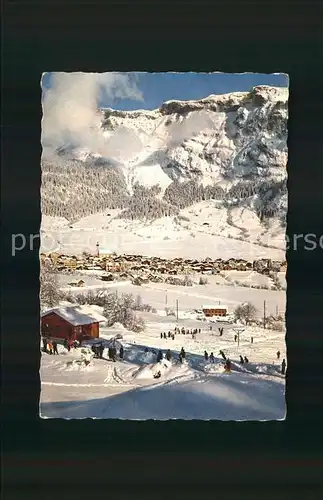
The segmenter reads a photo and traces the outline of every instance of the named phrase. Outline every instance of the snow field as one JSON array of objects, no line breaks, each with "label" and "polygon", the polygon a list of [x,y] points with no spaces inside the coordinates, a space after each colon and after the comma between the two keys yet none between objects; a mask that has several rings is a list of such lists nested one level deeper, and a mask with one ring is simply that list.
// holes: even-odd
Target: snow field
[{"label": "snow field", "polygon": [[[157,316],[154,321],[148,322],[146,332],[136,335],[117,324],[110,328],[101,327],[101,337],[105,340],[119,335],[123,337],[121,341],[124,346],[124,360],[114,363],[108,360],[106,349],[103,355],[105,359],[92,359],[88,366],[78,363],[82,357],[82,349],[73,350],[69,353],[59,345],[60,356],[42,354],[41,371],[42,387],[40,409],[41,417],[70,418],[171,419],[214,419],[235,420],[258,419],[266,420],[283,418],[285,413],[284,380],[279,373],[279,364],[275,360],[276,350],[281,350],[281,359],[285,356],[284,334],[251,327],[242,334],[239,349],[233,338],[234,332],[227,327],[222,337],[204,327],[195,340],[189,335],[176,334],[175,340],[160,338],[160,331],[174,330],[174,321],[160,322]],[[218,354],[221,348],[232,361],[232,374],[223,374],[223,363]],[[157,364],[156,357],[157,349],[171,350],[172,358],[170,362],[164,359]],[[203,357],[204,349],[215,354],[215,363],[206,362]],[[182,365],[178,361],[178,353],[183,345],[186,352],[186,360]],[[247,355],[251,363],[241,366],[238,362],[238,354]],[[192,320],[184,320],[183,325],[188,329],[197,323]],[[158,370],[162,374],[158,380],[153,377]],[[254,338],[254,344],[249,343],[251,334]],[[144,352],[148,346],[150,352]]]},{"label": "snow field", "polygon": [[[199,203],[181,211],[181,215],[189,220],[185,221],[172,217],[167,217],[148,222],[124,220],[116,218],[121,210],[107,210],[103,213],[88,216],[73,224],[71,229],[69,222],[45,215],[42,220],[41,231],[41,252],[59,251],[69,254],[80,254],[84,251],[95,253],[97,240],[102,248],[111,252],[161,256],[165,258],[181,257],[190,258],[224,258],[239,257],[251,261],[260,258],[284,259],[285,239],[284,230],[278,226],[276,222],[272,222],[268,230],[264,230],[251,211],[236,209],[239,214],[234,217],[234,227],[228,221],[228,212],[225,208],[217,209],[217,202],[213,200]],[[248,237],[242,229],[246,227],[253,228]],[[278,248],[266,248],[263,244],[276,246]]]},{"label": "snow field", "polygon": [[[176,312],[176,300],[179,300],[179,316],[186,315],[188,311],[201,308],[202,304],[208,303],[215,304],[219,303],[229,306],[229,313],[233,312],[236,307],[243,302],[249,301],[257,307],[258,311],[258,316],[262,318],[263,312],[264,301],[266,301],[266,307],[267,315],[276,315],[277,309],[279,314],[284,315],[286,306],[286,292],[226,285],[225,279],[218,275],[207,275],[208,284],[204,285],[182,286],[176,286],[163,283],[151,283],[138,286],[132,284],[128,281],[118,282],[103,282],[95,276],[88,277],[84,272],[80,277],[85,281],[85,286],[81,288],[66,286],[69,282],[78,280],[77,274],[72,277],[69,275],[60,275],[60,282],[64,291],[70,291],[74,293],[82,293],[89,289],[106,289],[110,292],[126,293],[130,293],[135,296],[140,295],[144,302],[161,311],[161,315],[165,309],[167,291],[167,306]],[[250,280],[257,284],[263,277],[258,274],[250,276]],[[247,271],[245,274],[247,280],[249,274]],[[195,278],[198,282],[199,276]]]}]

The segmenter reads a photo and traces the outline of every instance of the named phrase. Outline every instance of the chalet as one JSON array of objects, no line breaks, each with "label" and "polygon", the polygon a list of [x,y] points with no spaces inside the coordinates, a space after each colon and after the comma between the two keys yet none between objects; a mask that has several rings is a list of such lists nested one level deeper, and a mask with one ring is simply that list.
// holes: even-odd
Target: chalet
[{"label": "chalet", "polygon": [[203,305],[202,308],[202,310],[204,314],[206,317],[221,316],[227,316],[228,312],[228,308],[226,306],[220,305]]},{"label": "chalet", "polygon": [[106,318],[100,314],[93,308],[89,306],[69,306],[65,307],[58,307],[48,310],[41,315],[41,333],[43,337],[59,339],[65,340],[72,339],[80,341],[95,338],[99,338],[99,323],[106,321]]},{"label": "chalet", "polygon": [[102,275],[101,278],[102,281],[114,281],[114,277],[113,274],[109,273],[111,274],[106,275]]},{"label": "chalet", "polygon": [[74,287],[83,287],[85,283],[84,280],[79,280],[78,282],[74,282],[68,283],[69,286]]}]

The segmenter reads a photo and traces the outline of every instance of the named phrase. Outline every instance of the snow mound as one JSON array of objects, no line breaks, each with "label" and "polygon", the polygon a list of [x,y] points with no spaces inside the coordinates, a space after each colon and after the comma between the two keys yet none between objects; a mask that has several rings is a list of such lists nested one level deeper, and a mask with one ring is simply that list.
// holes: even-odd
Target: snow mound
[{"label": "snow mound", "polygon": [[144,366],[140,367],[133,375],[134,380],[135,379],[153,379],[155,374],[160,371],[162,377],[168,371],[169,371],[172,366],[171,362],[165,359],[163,359],[163,360],[157,363]]},{"label": "snow mound", "polygon": [[61,371],[84,371],[82,370],[90,371],[94,369],[93,365],[91,365],[93,358],[93,353],[91,349],[86,347],[84,348],[77,349],[72,352],[72,359],[69,360],[58,369]]},{"label": "snow mound", "polygon": [[206,363],[204,366],[204,370],[206,373],[213,374],[224,373],[224,368],[223,364],[216,363],[218,364],[212,363]]}]

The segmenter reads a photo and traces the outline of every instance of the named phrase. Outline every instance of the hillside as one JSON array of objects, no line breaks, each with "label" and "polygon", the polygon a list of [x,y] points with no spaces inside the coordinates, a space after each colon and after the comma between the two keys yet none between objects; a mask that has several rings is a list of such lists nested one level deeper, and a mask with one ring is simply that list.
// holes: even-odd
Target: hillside
[{"label": "hillside", "polygon": [[287,112],[288,89],[260,86],[249,91],[208,97],[197,101],[168,101],[156,110],[119,111],[110,109],[103,109],[101,127],[97,132],[100,138],[97,151],[90,150],[86,144],[64,144],[55,154],[48,155],[45,150],[42,159],[42,214],[54,217],[64,217],[69,223],[108,209],[118,209],[118,218],[125,220],[149,220],[176,216],[182,211],[211,200],[223,214],[225,220],[239,232],[248,229],[249,221],[255,219],[265,232],[272,225],[283,234],[287,207],[286,173],[287,153]]}]

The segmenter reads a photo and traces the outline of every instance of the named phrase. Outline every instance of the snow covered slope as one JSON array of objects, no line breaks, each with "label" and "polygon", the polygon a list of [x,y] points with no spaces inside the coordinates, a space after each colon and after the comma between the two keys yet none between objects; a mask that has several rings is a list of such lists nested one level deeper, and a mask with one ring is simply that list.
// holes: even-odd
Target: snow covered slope
[{"label": "snow covered slope", "polygon": [[[286,175],[287,151],[287,112],[288,89],[263,86],[257,86],[250,91],[211,96],[197,101],[168,101],[156,110],[119,111],[110,109],[102,110],[100,151],[91,151],[86,144],[63,145],[54,157],[43,156],[42,212],[47,215],[64,217],[71,221],[107,209],[123,209],[122,217],[128,219],[150,219],[177,214],[180,210],[206,200],[216,200],[219,206],[228,211],[231,220],[231,211],[237,209],[249,211],[261,224],[273,220],[284,227],[287,206]],[[250,217],[240,220],[237,226],[247,227]],[[159,185],[159,190],[149,191],[152,185]],[[140,184],[144,189],[135,191],[136,184]]]},{"label": "snow covered slope", "polygon": [[[127,331],[120,325],[101,329],[101,337],[110,339],[120,332],[124,349],[124,359],[114,363],[108,360],[106,350],[103,359],[93,359],[87,367],[79,363],[83,353],[78,349],[69,353],[59,345],[60,356],[42,355],[41,368],[42,389],[40,409],[42,417],[57,418],[105,418],[128,419],[210,419],[233,420],[264,420],[283,419],[286,412],[284,390],[284,377],[279,374],[280,362],[274,359],[278,348],[285,357],[284,333],[250,327],[241,337],[240,348],[233,340],[234,331],[227,329],[221,338],[202,325],[202,332],[193,340],[190,335],[176,335],[174,340],[160,338],[160,332],[174,329],[175,322],[161,323],[157,316],[148,325],[147,331],[140,335]],[[218,354],[221,348],[232,361],[232,374],[224,374],[223,363]],[[156,362],[156,353],[160,349],[165,353],[170,348],[173,360]],[[204,349],[215,354],[215,363],[203,360]],[[178,353],[183,345],[187,354],[184,364],[178,363]],[[238,361],[241,353],[248,356],[250,363],[242,366]],[[162,374],[158,380],[153,377],[159,370]],[[187,320],[184,327],[190,328],[194,325]],[[250,344],[250,335],[254,335],[254,343]]]}]

